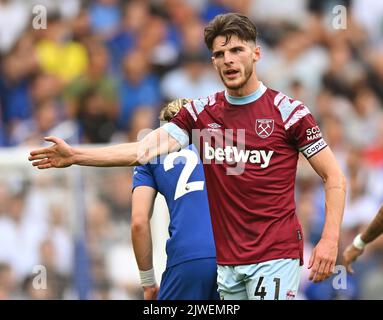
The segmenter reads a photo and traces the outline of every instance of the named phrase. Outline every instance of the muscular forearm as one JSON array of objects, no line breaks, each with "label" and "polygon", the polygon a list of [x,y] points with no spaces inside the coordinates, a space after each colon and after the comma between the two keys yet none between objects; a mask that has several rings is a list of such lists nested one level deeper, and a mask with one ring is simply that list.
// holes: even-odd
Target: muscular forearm
[{"label": "muscular forearm", "polygon": [[178,150],[180,146],[176,140],[169,136],[167,132],[161,128],[159,128],[147,135],[141,142],[121,144],[102,148],[73,148],[73,164],[88,166],[110,167],[111,166],[132,166],[145,164],[153,158],[157,156]]},{"label": "muscular forearm", "polygon": [[377,237],[383,233],[383,206],[382,206],[373,220],[369,225],[366,230],[362,233],[361,238],[365,243],[367,243],[371,242],[377,238]]},{"label": "muscular forearm", "polygon": [[138,154],[138,143],[125,143],[106,147],[96,148],[85,148],[81,147],[77,148],[73,148],[73,164],[84,166],[110,167],[115,166],[132,166],[140,164]]},{"label": "muscular forearm", "polygon": [[153,268],[152,245],[152,241],[150,224],[148,220],[148,223],[139,225],[132,225],[132,239],[133,247],[137,263],[139,270],[145,271]]},{"label": "muscular forearm", "polygon": [[340,229],[342,221],[345,202],[346,186],[346,182],[343,174],[339,173],[338,175],[330,176],[324,180],[325,198],[325,207],[326,215],[324,228],[322,234],[322,238],[337,241],[339,240]]},{"label": "muscular forearm", "polygon": [[39,169],[60,168],[65,168],[75,164],[85,166],[107,167],[122,166],[130,166],[141,165],[146,163],[158,155],[164,154],[175,151],[181,147],[178,141],[168,135],[164,129],[160,128],[148,134],[144,139],[139,142],[122,144],[99,148],[94,148],[72,147],[62,139],[53,136],[44,138],[43,140],[54,143],[51,146],[34,150],[31,151],[28,160],[33,162],[31,164]]}]

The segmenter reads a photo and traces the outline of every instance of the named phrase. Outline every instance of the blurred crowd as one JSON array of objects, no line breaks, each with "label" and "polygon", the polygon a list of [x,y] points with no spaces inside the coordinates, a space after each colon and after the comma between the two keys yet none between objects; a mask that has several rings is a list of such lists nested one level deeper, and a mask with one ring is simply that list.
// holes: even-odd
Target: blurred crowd
[{"label": "blurred crowd", "polygon": [[[29,147],[41,144],[43,136],[58,135],[70,143],[115,143],[136,141],[138,133],[143,129],[156,127],[160,108],[167,101],[178,97],[199,98],[224,89],[210,62],[210,55],[203,42],[203,27],[216,14],[234,11],[248,15],[257,24],[262,55],[256,72],[263,84],[304,102],[316,117],[327,142],[332,148],[348,179],[348,192],[339,253],[373,217],[383,202],[383,2],[374,0],[127,0],[65,0],[0,0],[0,148]],[[82,211],[67,205],[74,181],[57,174],[32,175],[29,171],[12,170],[2,165],[0,172],[0,299],[62,299],[76,297],[76,266],[74,236],[80,232],[74,212]],[[98,169],[83,170],[85,185],[84,190],[85,242],[89,254],[91,299],[142,299],[130,242],[131,169]],[[300,299],[383,299],[383,238],[373,243],[355,265],[356,274],[347,278],[347,289],[334,289],[332,278],[318,285],[308,282],[307,268],[303,268]],[[311,250],[319,239],[324,220],[324,193],[321,181],[303,158],[299,165],[296,188],[297,212],[304,228],[307,266]],[[33,265],[47,266],[48,290],[34,290]],[[41,28],[42,22],[42,7],[47,13],[47,28]]]}]

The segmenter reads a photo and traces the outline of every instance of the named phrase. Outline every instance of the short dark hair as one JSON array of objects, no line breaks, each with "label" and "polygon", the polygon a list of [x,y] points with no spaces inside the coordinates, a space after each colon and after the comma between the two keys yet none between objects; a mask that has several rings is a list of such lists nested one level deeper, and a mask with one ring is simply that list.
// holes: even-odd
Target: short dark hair
[{"label": "short dark hair", "polygon": [[257,29],[253,22],[246,16],[238,13],[227,13],[218,15],[205,27],[204,32],[204,37],[205,43],[209,50],[212,50],[213,43],[214,39],[218,36],[226,36],[226,43],[230,40],[231,36],[235,35],[240,39],[246,41],[252,41],[256,42],[257,34]]}]

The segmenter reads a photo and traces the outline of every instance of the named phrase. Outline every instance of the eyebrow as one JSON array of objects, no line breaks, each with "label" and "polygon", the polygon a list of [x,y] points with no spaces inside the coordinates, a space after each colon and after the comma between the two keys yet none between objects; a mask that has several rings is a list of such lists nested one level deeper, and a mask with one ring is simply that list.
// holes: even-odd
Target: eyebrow
[{"label": "eyebrow", "polygon": [[[232,46],[229,50],[228,48],[228,51],[236,50],[237,49],[241,49],[241,50],[245,47],[242,45],[237,45],[233,47]],[[212,55],[215,56],[217,56],[219,54],[224,52],[222,51],[226,51],[224,50],[215,50],[217,51],[213,51]]]}]

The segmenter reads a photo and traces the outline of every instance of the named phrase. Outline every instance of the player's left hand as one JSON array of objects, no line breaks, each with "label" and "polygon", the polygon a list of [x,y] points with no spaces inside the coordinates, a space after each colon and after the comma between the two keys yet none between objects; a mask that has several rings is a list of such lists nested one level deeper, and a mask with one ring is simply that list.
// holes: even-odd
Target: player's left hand
[{"label": "player's left hand", "polygon": [[346,268],[349,273],[353,274],[354,272],[351,265],[363,252],[365,250],[361,250],[357,248],[352,244],[350,244],[344,251],[342,256],[343,258],[342,263]]},{"label": "player's left hand", "polygon": [[317,245],[313,250],[309,263],[308,269],[311,269],[309,280],[316,283],[324,280],[330,277],[333,273],[336,261],[338,250],[338,242],[334,240],[325,239],[321,239]]},{"label": "player's left hand", "polygon": [[157,296],[159,289],[159,288],[157,284],[150,286],[145,286],[143,287],[144,293],[144,300],[157,300]]}]

